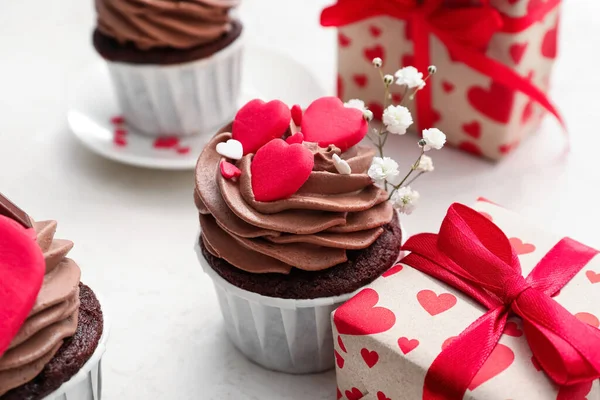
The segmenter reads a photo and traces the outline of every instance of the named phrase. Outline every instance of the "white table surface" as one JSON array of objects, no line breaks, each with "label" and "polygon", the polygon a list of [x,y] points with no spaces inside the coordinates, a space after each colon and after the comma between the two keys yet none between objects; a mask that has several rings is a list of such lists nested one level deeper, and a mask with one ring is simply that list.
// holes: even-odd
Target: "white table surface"
[{"label": "white table surface", "polygon": [[[65,121],[68,87],[83,69],[98,59],[89,41],[94,22],[92,0],[0,0],[0,189],[36,218],[59,220],[59,236],[76,241],[72,255],[82,267],[84,281],[104,296],[113,327],[104,365],[104,400],[141,399],[254,399],[335,399],[334,373],[311,376],[291,376],[267,371],[248,362],[227,340],[211,282],[201,271],[191,247],[199,226],[192,198],[193,173],[152,171],[125,166],[105,160],[82,147],[70,133]],[[541,131],[504,162],[495,165],[450,149],[435,153],[436,172],[417,183],[422,199],[421,207],[404,222],[409,231],[436,231],[448,205],[455,201],[469,203],[482,194],[550,228],[600,248],[598,201],[600,171],[597,165],[600,134],[598,127],[600,76],[597,72],[600,4],[597,0],[566,1],[562,18],[561,55],[553,80],[553,96],[568,122],[573,148],[569,158],[560,157],[564,139],[555,122],[547,118]],[[241,12],[251,41],[284,51],[309,67],[332,94],[335,63],[335,32],[318,27],[318,13],[328,0],[245,0]],[[414,137],[406,136],[392,143],[391,151],[408,165],[415,155]]]}]

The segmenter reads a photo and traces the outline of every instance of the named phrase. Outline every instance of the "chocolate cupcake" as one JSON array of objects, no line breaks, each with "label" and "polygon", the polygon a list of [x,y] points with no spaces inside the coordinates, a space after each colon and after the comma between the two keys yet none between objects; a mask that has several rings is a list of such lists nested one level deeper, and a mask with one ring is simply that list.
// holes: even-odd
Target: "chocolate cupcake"
[{"label": "chocolate cupcake", "polygon": [[228,334],[237,347],[252,360],[270,369],[293,373],[308,373],[326,370],[334,366],[333,345],[329,314],[357,290],[371,282],[391,267],[398,258],[402,237],[398,216],[389,202],[386,191],[374,185],[367,173],[376,150],[358,144],[366,134],[367,126],[361,111],[344,107],[338,98],[323,98],[314,102],[303,115],[296,106],[293,121],[288,107],[279,101],[264,103],[256,99],[241,109],[233,122],[219,131],[200,155],[196,170],[195,200],[200,216],[201,235],[197,239],[199,260],[215,284]]},{"label": "chocolate cupcake", "polygon": [[234,115],[240,90],[242,47],[242,24],[230,16],[230,10],[238,5],[239,0],[95,0],[98,17],[93,39],[96,50],[107,62],[120,107],[126,122],[142,133],[153,136],[186,136],[210,132],[221,126]]},{"label": "chocolate cupcake", "polygon": [[[35,222],[0,194],[0,300],[0,315],[4,323],[0,330],[0,400],[51,400],[60,399],[79,400],[100,399],[101,385],[100,361],[104,352],[108,335],[103,313],[99,302],[92,290],[80,282],[80,268],[74,261],[66,257],[73,246],[73,242],[54,238],[57,225],[55,221]],[[1,304],[11,304],[8,309]]]}]

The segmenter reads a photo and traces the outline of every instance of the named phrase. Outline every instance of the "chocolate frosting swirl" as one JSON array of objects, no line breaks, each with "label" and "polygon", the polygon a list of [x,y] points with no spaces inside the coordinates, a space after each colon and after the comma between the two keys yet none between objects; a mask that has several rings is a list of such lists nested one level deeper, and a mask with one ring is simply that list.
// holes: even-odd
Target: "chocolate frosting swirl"
[{"label": "chocolate frosting swirl", "polygon": [[[220,174],[219,164],[222,158],[216,151],[216,145],[231,138],[231,124],[221,130],[204,149],[199,158],[196,170],[195,201],[199,211],[203,242],[210,253],[227,261],[239,269],[254,273],[274,272],[287,274],[294,268],[310,271],[323,270],[347,261],[346,251],[368,248],[383,232],[382,226],[390,222],[394,212],[387,198],[387,193],[374,185],[366,173],[375,154],[375,150],[369,147],[356,146],[343,153],[337,147],[321,148],[315,143],[303,143],[314,155],[315,164],[309,178],[297,193],[286,199],[269,202],[259,202],[254,197],[251,184],[251,163],[253,154],[246,155],[236,164],[243,174],[236,180],[227,180]],[[333,154],[337,154],[350,165],[352,172],[349,176],[337,173],[333,160]]]},{"label": "chocolate frosting swirl", "polygon": [[72,242],[54,238],[57,225],[56,221],[32,222],[37,235],[37,242],[43,252],[46,264],[46,270],[42,287],[31,312],[7,350],[0,358],[0,396],[12,389],[20,386],[30,381],[37,376],[48,362],[52,359],[63,343],[64,339],[74,335],[76,331],[78,322],[80,269],[74,261],[65,257],[73,246]]},{"label": "chocolate frosting swirl", "polygon": [[169,47],[179,49],[187,49],[213,42],[231,29],[231,17],[229,13],[231,8],[238,6],[240,0],[96,0],[97,20],[97,27],[100,32],[116,39],[120,44],[132,43],[141,50],[146,50],[159,47]]}]

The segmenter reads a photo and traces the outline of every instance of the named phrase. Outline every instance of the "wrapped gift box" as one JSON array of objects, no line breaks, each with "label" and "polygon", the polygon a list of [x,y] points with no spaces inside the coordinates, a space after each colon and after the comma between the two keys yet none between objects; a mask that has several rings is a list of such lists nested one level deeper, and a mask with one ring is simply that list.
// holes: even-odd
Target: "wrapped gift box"
[{"label": "wrapped gift box", "polygon": [[[408,265],[400,263],[335,311],[332,315],[337,371],[338,399],[357,400],[405,400],[432,398],[424,395],[424,381],[433,363],[445,347],[485,313],[485,307],[462,292]],[[564,266],[576,259],[583,266],[565,286],[554,292],[552,299],[574,316],[573,322],[589,336],[589,342],[597,344],[600,309],[600,258],[595,250],[569,239],[565,239],[543,231],[525,222],[519,216],[486,201],[478,201],[474,208],[494,223],[504,232],[520,262],[523,276],[527,276],[540,261],[552,250],[551,257],[566,258]],[[536,343],[542,342],[530,334],[522,319],[513,314],[509,314],[504,328],[500,327],[498,344],[493,344],[491,354],[469,384],[463,398],[468,399],[556,400],[600,398],[600,386],[597,379],[573,386],[559,386],[550,379],[533,354],[527,339]],[[471,359],[480,351],[484,341],[476,340],[468,343],[468,350],[461,353],[460,362],[455,365],[453,370],[461,374],[466,367],[461,361]],[[567,257],[555,252],[559,245],[566,243],[584,256]],[[600,348],[595,348],[596,357],[600,356]],[[438,399],[454,398],[441,395]],[[482,269],[491,267],[481,263]],[[410,251],[411,243],[414,237],[407,244]]]},{"label": "wrapped gift box", "polygon": [[[545,95],[556,55],[559,8],[559,0],[487,0],[473,1],[448,0],[422,22],[416,0],[401,0],[373,2],[358,0],[340,0],[322,13],[322,25],[338,27],[338,95],[345,101],[356,98],[364,101],[377,117],[381,115],[383,108],[383,87],[378,72],[372,67],[372,59],[377,56],[383,59],[385,73],[394,73],[399,67],[411,65],[426,73],[428,63],[438,66],[438,74],[430,79],[426,88],[417,95],[415,128],[423,129],[437,127],[446,133],[450,144],[471,153],[498,160],[512,151],[526,137],[536,130],[544,113],[536,98],[548,101]],[[448,40],[488,59],[485,65],[469,56],[467,60],[460,50],[447,48]],[[394,84],[393,97],[397,103],[402,97],[403,89]],[[409,102],[414,109],[416,102]]]}]

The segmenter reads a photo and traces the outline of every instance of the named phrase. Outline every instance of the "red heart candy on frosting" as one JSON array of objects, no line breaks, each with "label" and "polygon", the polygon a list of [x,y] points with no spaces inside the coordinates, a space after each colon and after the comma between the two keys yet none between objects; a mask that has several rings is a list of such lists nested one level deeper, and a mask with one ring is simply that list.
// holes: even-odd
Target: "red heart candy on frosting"
[{"label": "red heart candy on frosting", "polygon": [[257,151],[252,161],[251,168],[251,182],[255,200],[265,202],[279,200],[287,198],[296,193],[309,177],[314,165],[313,153],[301,144],[289,144],[281,139],[273,139]]},{"label": "red heart candy on frosting", "polygon": [[31,229],[27,229],[12,219],[0,215],[0,334],[0,357],[5,352],[25,321],[33,306],[41,288],[45,272],[45,260],[41,249],[35,241],[35,232]]},{"label": "red heart candy on frosting", "polygon": [[332,144],[344,151],[360,142],[366,136],[368,129],[368,125],[361,111],[355,108],[345,107],[341,100],[336,97],[323,97],[314,101],[305,111],[302,122],[302,131],[306,141],[318,143],[322,147],[326,147]]},{"label": "red heart candy on frosting", "polygon": [[260,148],[273,139],[281,137],[287,130],[289,126],[291,118],[291,113],[289,107],[284,103],[278,100],[274,100],[266,103],[258,98],[249,102],[238,111],[233,122],[232,131],[232,138],[242,143],[244,154],[255,153]]}]

